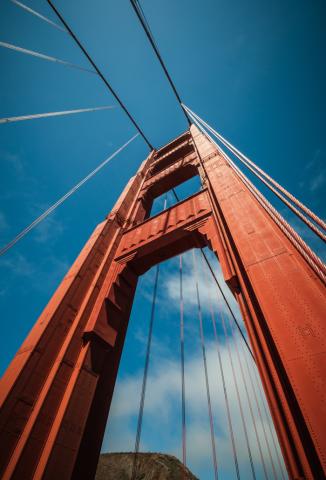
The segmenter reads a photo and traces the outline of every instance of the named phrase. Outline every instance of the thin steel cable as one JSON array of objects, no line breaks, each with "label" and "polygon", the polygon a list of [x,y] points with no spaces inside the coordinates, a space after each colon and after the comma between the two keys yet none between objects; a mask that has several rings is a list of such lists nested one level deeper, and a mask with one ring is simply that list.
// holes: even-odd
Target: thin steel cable
[{"label": "thin steel cable", "polygon": [[17,0],[10,0],[12,3],[18,6],[22,9],[32,14],[42,20],[46,22],[57,29],[67,33],[65,29],[51,20],[44,16],[38,12],[29,7],[22,3]]},{"label": "thin steel cable", "polygon": [[[290,200],[296,205],[303,211],[315,222],[324,230],[326,230],[326,223],[321,219],[313,212],[293,195],[289,192],[252,161],[229,142],[221,135],[215,130],[210,127],[213,131],[217,138],[230,150],[236,155],[239,159],[243,163],[249,168],[248,164],[260,173],[265,179],[272,184],[278,189]],[[188,107],[182,103],[182,107],[185,108],[188,114],[191,113],[200,121],[207,126],[210,126],[196,114]]]},{"label": "thin steel cable", "polygon": [[69,67],[87,72],[89,73],[96,74],[96,72],[92,70],[83,67],[61,59],[30,50],[21,47],[8,43],[0,41],[0,46],[9,49],[23,53],[29,55],[46,60],[56,63],[62,64]]},{"label": "thin steel cable", "polygon": [[250,446],[249,441],[248,433],[245,419],[241,399],[239,389],[238,382],[235,371],[230,345],[229,336],[227,331],[226,324],[224,319],[223,308],[220,302],[220,316],[222,321],[222,325],[226,342],[228,353],[229,360],[230,362],[233,380],[235,387],[236,391],[237,401],[239,408],[243,430],[244,430],[245,440],[249,458],[252,475],[254,479],[256,479],[256,475]]},{"label": "thin steel cable", "polygon": [[190,114],[191,118],[205,136],[210,140],[248,188],[249,190],[277,225],[303,257],[314,271],[323,283],[326,283],[326,267],[321,260],[303,240],[297,233],[285,220],[250,181],[206,131],[200,123]]},{"label": "thin steel cable", "polygon": [[131,143],[139,134],[137,133],[132,137],[112,154],[103,162],[91,172],[83,179],[56,202],[38,217],[29,225],[23,230],[12,240],[6,245],[0,249],[0,257],[11,248],[30,231],[34,228],[43,220],[48,216],[66,200],[99,171],[108,163],[119,153]]},{"label": "thin steel cable", "polygon": [[0,124],[11,123],[20,121],[31,120],[35,119],[52,117],[57,116],[62,116],[67,115],[87,112],[91,112],[117,108],[114,106],[103,106],[101,107],[95,107],[80,109],[61,111],[44,113],[19,116],[12,117],[0,118]]},{"label": "thin steel cable", "polygon": [[192,251],[193,259],[193,263],[195,276],[196,294],[197,300],[198,314],[200,333],[200,337],[204,368],[207,400],[209,417],[211,439],[212,455],[214,471],[214,476],[215,480],[218,480],[218,473],[217,458],[215,440],[214,425],[212,411],[210,394],[207,363],[206,354],[205,340],[204,336],[202,314],[200,298],[199,289],[199,284],[197,268],[196,256],[194,250]]},{"label": "thin steel cable", "polygon": [[152,303],[151,312],[148,335],[146,352],[144,369],[142,386],[141,395],[138,418],[137,427],[136,439],[135,444],[132,471],[131,480],[136,480],[136,478],[138,467],[137,463],[141,436],[144,407],[147,381],[152,339],[153,327],[154,322],[157,291],[159,275],[159,264],[157,264],[154,285]]},{"label": "thin steel cable", "polygon": [[[277,475],[275,466],[271,450],[266,431],[265,426],[263,419],[262,414],[257,395],[253,380],[250,369],[249,365],[245,351],[242,346],[241,351],[242,349],[242,357],[244,358],[246,366],[246,370],[247,370],[250,381],[251,388],[254,395],[256,405],[260,422],[262,426],[263,433],[269,456],[272,468],[274,479],[277,480]],[[253,367],[256,368],[256,366]]]},{"label": "thin steel cable", "polygon": [[[221,294],[234,321],[249,352],[254,362],[256,360],[255,359],[250,347],[244,334],[230,305],[224,294],[224,293],[217,278],[211,265],[203,249],[201,248],[200,247],[201,252],[214,280]],[[179,199],[175,190],[176,189],[172,189],[172,191],[177,201],[179,202]]]},{"label": "thin steel cable", "polygon": [[259,394],[261,402],[265,415],[265,416],[269,430],[270,436],[272,440],[276,456],[283,480],[287,480],[284,474],[284,470],[277,445],[278,440],[276,439],[275,435],[274,424],[272,428],[271,416],[266,400],[262,385],[260,380],[258,376],[257,368],[256,365],[253,369],[255,379]]},{"label": "thin steel cable", "polygon": [[160,53],[156,42],[149,26],[149,24],[139,3],[134,0],[129,0],[139,20],[150,43],[158,59],[171,87],[186,118],[189,125],[190,125],[190,121],[189,117],[182,107],[182,101],[174,83],[168,71],[164,61]]},{"label": "thin steel cable", "polygon": [[[237,479],[240,480],[240,473],[237,453],[233,428],[232,421],[231,413],[225,379],[224,370],[221,355],[220,347],[220,343],[218,337],[216,325],[215,316],[213,308],[213,303],[212,296],[210,293],[209,297],[210,303],[210,307],[211,319],[214,333],[214,337],[217,351],[219,366],[222,382],[224,397],[227,413],[228,424],[230,436],[232,447],[233,456],[236,472]],[[205,266],[203,256],[201,256],[202,262],[203,270],[205,274],[206,282],[206,287],[210,292],[210,280],[208,277],[208,272]]]},{"label": "thin steel cable", "polygon": [[[146,351],[142,386],[140,403],[138,416],[136,438],[135,442],[133,462],[132,469],[131,480],[136,480],[137,471],[138,467],[137,463],[140,443],[145,400],[149,365],[151,349],[152,337],[155,313],[156,301],[157,295],[157,291],[159,276],[159,269],[160,265],[156,264],[156,269],[153,293],[151,311],[147,341],[147,346]],[[163,208],[163,212],[166,208],[167,204],[167,192],[164,197]]]},{"label": "thin steel cable", "polygon": [[239,366],[240,366],[240,375],[242,379],[243,384],[245,388],[245,392],[253,425],[256,439],[263,468],[265,478],[268,480],[269,477],[267,472],[266,465],[265,461],[257,428],[251,400],[249,393],[247,384],[246,379],[243,368],[239,352],[238,344],[230,318],[227,315],[230,330],[231,334],[231,338],[235,347],[236,354]]},{"label": "thin steel cable", "polygon": [[[179,269],[180,291],[180,352],[181,374],[181,390],[182,412],[182,457],[183,465],[186,466],[186,417],[185,394],[185,366],[184,343],[184,309],[183,286],[183,269],[182,254],[179,257]],[[184,477],[184,471],[183,474]]]},{"label": "thin steel cable", "polygon": [[65,20],[62,15],[55,6],[51,0],[47,0],[47,2],[65,27],[68,32],[91,64],[101,79],[114,97],[117,101],[137,130],[147,144],[151,151],[154,149],[153,147],[135,120],[117,94],[109,82],[97,66],[94,61],[80,41]]}]

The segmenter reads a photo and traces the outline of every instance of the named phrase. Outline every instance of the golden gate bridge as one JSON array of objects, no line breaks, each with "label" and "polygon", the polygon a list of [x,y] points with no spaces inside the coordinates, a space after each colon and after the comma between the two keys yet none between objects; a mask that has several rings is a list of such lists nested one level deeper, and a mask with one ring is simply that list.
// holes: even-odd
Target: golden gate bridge
[{"label": "golden gate bridge", "polygon": [[[211,281],[229,314],[214,311],[214,298],[209,306],[217,352],[217,367],[221,376],[232,454],[237,478],[241,479],[227,384],[216,326],[218,321],[224,331],[252,478],[258,478],[248,434],[248,421],[252,422],[265,478],[325,479],[326,466],[325,337],[324,333],[326,268],[323,262],[267,199],[235,162],[235,158],[257,178],[319,238],[325,241],[326,223],[225,138],[183,102],[164,62],[140,3],[134,0],[130,3],[160,63],[187,121],[188,130],[161,148],[155,149],[108,80],[51,0],[46,0],[58,19],[56,23],[17,0],[10,1],[51,26],[69,34],[88,60],[90,68],[81,67],[64,60],[0,41],[2,47],[98,75],[138,132],[0,250],[2,256],[103,168],[140,135],[151,151],[130,180],[107,218],[98,225],[6,371],[1,383],[0,436],[1,440],[0,469],[2,479],[22,479],[93,478],[95,472],[111,402],[138,278],[151,268],[155,267],[155,277],[131,478],[136,480],[157,294],[160,262],[179,256],[181,436],[183,465],[187,465],[187,439],[184,357],[184,314],[183,253],[193,249],[198,323],[210,429],[212,462],[215,479],[219,478],[219,463],[210,390],[198,272],[200,260],[208,286]],[[218,259],[226,283],[238,303],[246,329],[247,337],[243,332],[217,278],[216,271],[205,252],[208,246]],[[0,123],[6,123],[115,108],[104,106],[3,118]],[[183,200],[179,200],[175,187],[196,176],[200,177],[201,190]],[[165,204],[162,212],[150,217],[154,199],[170,192],[177,202],[170,206]],[[261,422],[271,414],[276,433],[257,430],[255,408]],[[248,402],[250,418],[246,418],[243,406],[244,398]],[[244,397],[239,391],[239,377],[244,385]],[[283,460],[278,451],[278,441],[282,450]],[[231,341],[235,347],[235,353],[230,352]],[[236,372],[234,355],[240,368]],[[195,255],[194,249],[199,249],[200,257]]]}]

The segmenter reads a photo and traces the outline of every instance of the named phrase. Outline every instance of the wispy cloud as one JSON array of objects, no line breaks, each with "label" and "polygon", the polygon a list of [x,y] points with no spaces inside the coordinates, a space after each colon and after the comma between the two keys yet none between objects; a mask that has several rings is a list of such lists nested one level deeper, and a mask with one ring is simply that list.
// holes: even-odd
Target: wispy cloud
[{"label": "wispy cloud", "polygon": [[13,171],[16,175],[21,176],[24,174],[24,167],[23,162],[21,157],[22,156],[17,153],[5,152],[1,155],[3,161],[5,161]]},{"label": "wispy cloud", "polygon": [[11,275],[22,277],[32,277],[35,271],[33,264],[22,254],[16,254],[9,256],[3,256],[0,260],[0,267],[4,268],[7,272]]},{"label": "wispy cloud", "polygon": [[324,186],[326,179],[326,171],[320,171],[317,175],[310,179],[309,184],[309,188],[311,192],[315,192],[321,188],[323,186]]},{"label": "wispy cloud", "polygon": [[[180,366],[174,359],[164,357],[157,361],[148,378],[147,393],[145,404],[145,420],[141,450],[166,451],[180,457],[180,420],[178,416],[180,401]],[[190,465],[195,474],[211,464],[211,450],[209,428],[207,418],[207,400],[206,402],[202,359],[200,355],[193,355],[185,363],[188,454]],[[132,451],[134,446],[135,432],[135,424],[138,412],[142,371],[119,381],[116,388],[103,448],[110,451]],[[214,414],[217,452],[220,469],[229,474],[234,475],[232,453],[226,417],[226,412],[219,371],[217,367],[217,356],[215,344],[207,344],[207,358],[212,402]],[[244,478],[248,470],[248,456],[230,364],[227,349],[222,347],[221,352],[231,409],[236,440],[237,453]],[[239,375],[239,369],[235,358],[238,381],[246,419],[250,445],[257,470],[261,473],[261,463],[257,442],[246,399],[244,386]],[[255,411],[257,428],[267,465],[272,470],[263,436],[263,429],[271,419],[263,418],[263,425]]]}]

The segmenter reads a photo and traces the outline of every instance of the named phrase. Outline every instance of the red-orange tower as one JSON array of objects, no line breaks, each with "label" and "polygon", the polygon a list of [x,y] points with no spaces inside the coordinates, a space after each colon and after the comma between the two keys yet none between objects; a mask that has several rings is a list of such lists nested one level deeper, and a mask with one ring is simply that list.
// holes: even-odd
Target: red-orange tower
[{"label": "red-orange tower", "polygon": [[[306,261],[258,202],[239,177],[208,139],[193,126],[190,130],[156,152],[152,152],[129,182],[112,211],[97,227],[8,368],[1,383],[0,448],[1,479],[73,479],[91,478],[95,471],[108,414],[138,277],[155,264],[194,247],[208,246],[217,254],[225,280],[239,303],[265,390],[289,474],[291,479],[322,479],[326,473],[325,331],[325,309],[324,286]],[[153,199],[195,175],[200,175],[204,188],[198,193],[153,217],[148,219]]]}]

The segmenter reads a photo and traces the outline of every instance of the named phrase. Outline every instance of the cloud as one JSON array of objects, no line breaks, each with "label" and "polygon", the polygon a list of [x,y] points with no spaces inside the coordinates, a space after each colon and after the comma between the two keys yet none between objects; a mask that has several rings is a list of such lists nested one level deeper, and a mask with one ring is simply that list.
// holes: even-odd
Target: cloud
[{"label": "cloud", "polygon": [[20,155],[15,153],[7,152],[6,152],[1,155],[4,161],[8,163],[8,164],[12,169],[16,175],[20,177],[23,176],[24,172],[24,167],[23,162]]},{"label": "cloud", "polygon": [[15,276],[26,277],[33,277],[35,270],[33,265],[24,255],[20,254],[15,254],[15,255],[8,257],[5,256],[0,259],[0,267],[4,268],[11,274]]},{"label": "cloud", "polygon": [[[212,303],[216,306],[216,298],[218,297],[219,307],[225,313],[229,312],[224,302],[222,299],[217,286],[201,255],[199,250],[195,252],[196,258],[196,273],[195,270],[192,252],[188,252],[183,255],[183,294],[186,299],[185,308],[191,310],[197,306],[196,275],[198,280],[201,308],[205,311],[210,311]],[[180,290],[180,277],[178,271],[173,273],[169,273],[165,279],[164,285],[167,295],[168,304],[174,305],[174,302],[179,302]],[[206,254],[217,278],[219,284],[224,286],[223,291],[228,301],[232,306],[234,311],[237,311],[237,304],[230,290],[225,284],[222,272],[218,263],[209,250],[206,248]]]},{"label": "cloud", "polygon": [[[148,378],[144,418],[146,419],[144,424],[141,451],[154,450],[166,451],[180,457],[180,420],[178,416],[180,403],[180,365],[174,359],[161,357],[152,369]],[[211,449],[209,427],[207,419],[207,406],[202,359],[200,355],[194,355],[186,361],[185,367],[186,375],[186,394],[188,457],[189,463],[195,474],[211,463]],[[119,381],[115,392],[103,449],[111,451],[133,451],[136,421],[138,413],[142,372],[138,371],[135,375],[129,375]],[[218,461],[222,470],[231,474],[233,470],[233,460],[226,417],[226,411],[217,361],[216,346],[211,343],[207,345],[207,358],[215,431]],[[248,455],[230,364],[227,349],[222,346],[221,353],[231,410],[239,463],[244,475],[249,471]],[[262,470],[257,442],[246,399],[245,392],[234,351],[232,351],[236,368],[239,389],[246,420],[251,451],[258,473]],[[261,423],[254,405],[257,426],[266,464],[271,468],[263,432],[263,425],[269,433],[268,421],[265,417]],[[271,439],[269,438],[270,447],[273,451]]]},{"label": "cloud", "polygon": [[326,172],[324,171],[320,171],[317,175],[312,178],[309,183],[309,188],[311,192],[314,192],[319,189],[325,184],[326,176]]},{"label": "cloud", "polygon": [[[161,332],[153,337],[153,354],[148,375],[141,443],[141,451],[158,451],[170,453],[181,459],[181,427],[180,423],[181,403],[181,390],[179,353],[167,349]],[[194,348],[193,339],[187,335],[185,368],[186,386],[187,450],[188,465],[201,480],[213,478],[211,453],[210,432],[202,354],[200,349]],[[121,374],[116,385],[108,423],[102,448],[105,451],[133,451],[134,446],[143,370],[142,363],[133,373]],[[226,408],[221,376],[215,342],[207,336],[206,351],[211,399],[214,418],[215,439],[220,474],[222,478],[235,478],[235,474]],[[220,344],[221,357],[231,412],[237,452],[242,479],[251,478],[247,448],[229,356],[229,351],[224,339]],[[243,411],[246,421],[251,451],[254,460],[257,478],[263,478],[262,465],[243,381],[234,343],[230,342],[230,351],[234,364]],[[191,306],[186,306],[188,318],[193,317],[194,332],[198,330],[195,306],[196,302],[191,255],[186,254],[184,258],[184,293]],[[179,277],[171,269],[166,272],[162,268],[164,297],[159,306],[163,313],[179,300]],[[271,472],[271,463],[268,453],[264,433],[265,429],[270,447],[273,453],[273,460],[277,469],[277,462],[273,445],[269,432],[271,419],[266,417],[260,418],[258,414],[257,405],[253,403],[252,407],[261,446],[268,471]],[[216,289],[206,286],[200,290],[203,307],[206,312],[211,292],[216,298]],[[136,328],[136,335],[132,340],[144,350],[145,339]],[[202,267],[198,267],[198,275],[202,286],[205,274]],[[247,359],[252,375],[255,367],[248,355]],[[258,399],[260,399],[255,376],[253,377]],[[255,402],[250,382],[248,386],[253,402]],[[222,274],[214,267],[220,280]],[[240,347],[240,357],[245,354]],[[247,376],[246,362],[243,367]],[[198,346],[198,335],[195,342]],[[260,409],[264,412],[261,402]]]},{"label": "cloud", "polygon": [[45,243],[54,242],[64,231],[64,224],[52,216],[49,216],[39,224],[36,228],[34,232],[34,237],[36,242],[41,243]]}]

